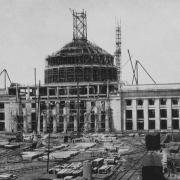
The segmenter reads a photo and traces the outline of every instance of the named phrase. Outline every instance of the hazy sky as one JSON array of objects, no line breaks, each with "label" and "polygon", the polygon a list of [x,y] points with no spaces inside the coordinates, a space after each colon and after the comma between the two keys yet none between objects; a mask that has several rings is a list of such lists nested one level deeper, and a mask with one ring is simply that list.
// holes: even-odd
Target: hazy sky
[{"label": "hazy sky", "polygon": [[[25,84],[30,84],[34,83],[34,68],[37,67],[37,77],[44,84],[44,76],[45,58],[63,47],[64,45],[72,40],[72,17],[69,8],[79,11],[83,9],[87,10],[88,39],[113,54],[115,50],[115,17],[121,19],[122,23],[122,64],[125,64],[128,59],[127,49],[129,49],[132,55],[133,61],[138,60],[142,63],[158,83],[165,83],[180,82],[180,0],[0,0],[0,70],[6,68],[13,82],[17,82]],[[124,81],[131,82],[132,74],[130,67],[130,62],[122,68]],[[152,83],[144,73],[140,71],[140,83]]]}]

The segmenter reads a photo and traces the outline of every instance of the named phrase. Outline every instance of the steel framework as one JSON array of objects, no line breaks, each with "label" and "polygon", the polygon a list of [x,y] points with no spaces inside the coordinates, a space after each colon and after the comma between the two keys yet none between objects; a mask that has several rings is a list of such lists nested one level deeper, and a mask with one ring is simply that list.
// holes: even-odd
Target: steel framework
[{"label": "steel framework", "polygon": [[75,10],[71,10],[73,17],[73,40],[87,40],[87,20],[86,11],[83,10],[83,11],[79,13],[74,11]]}]

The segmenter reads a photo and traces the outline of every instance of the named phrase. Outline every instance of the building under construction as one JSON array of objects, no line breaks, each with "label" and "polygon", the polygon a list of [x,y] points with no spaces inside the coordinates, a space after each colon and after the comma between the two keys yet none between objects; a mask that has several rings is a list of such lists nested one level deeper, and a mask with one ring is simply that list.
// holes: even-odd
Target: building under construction
[{"label": "building under construction", "polygon": [[45,84],[38,83],[33,86],[25,86],[11,83],[10,87],[1,90],[0,95],[0,131],[15,132],[22,131],[26,133],[34,131],[43,132],[53,131],[54,133],[61,132],[67,133],[68,132],[121,132],[124,130],[132,131],[143,130],[179,130],[179,122],[180,118],[179,114],[180,106],[180,84],[142,85],[131,85],[127,86],[122,83],[121,72],[121,30],[119,24],[116,30],[116,48],[114,56],[88,40],[87,37],[87,24],[85,11],[78,13],[72,10],[73,20],[73,40],[58,51],[49,56],[45,60]]}]

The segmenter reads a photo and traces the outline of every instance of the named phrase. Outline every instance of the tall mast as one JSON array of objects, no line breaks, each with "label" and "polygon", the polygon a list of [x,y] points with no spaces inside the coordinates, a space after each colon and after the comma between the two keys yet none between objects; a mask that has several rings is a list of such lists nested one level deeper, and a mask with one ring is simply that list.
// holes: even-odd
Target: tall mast
[{"label": "tall mast", "polygon": [[83,40],[87,41],[87,18],[86,11],[83,10],[82,12],[75,12],[75,11],[70,9],[71,12],[73,16],[73,38],[74,42],[76,40]]},{"label": "tall mast", "polygon": [[116,43],[115,58],[115,65],[117,68],[117,76],[118,84],[118,88],[120,88],[122,81],[122,77],[121,62],[121,22],[119,23],[120,22],[116,23]]}]

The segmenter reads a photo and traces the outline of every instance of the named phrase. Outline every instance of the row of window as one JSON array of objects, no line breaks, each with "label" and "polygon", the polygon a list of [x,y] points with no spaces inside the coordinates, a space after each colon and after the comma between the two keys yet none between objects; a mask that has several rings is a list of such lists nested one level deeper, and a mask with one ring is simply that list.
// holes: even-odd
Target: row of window
[{"label": "row of window", "polygon": [[[81,56],[78,55],[78,57],[76,56],[64,56],[48,57],[46,60],[47,65],[50,66],[68,65],[75,65],[80,64],[91,65],[95,64],[102,65],[113,65],[113,58],[111,56],[105,55],[87,55],[89,54]],[[77,49],[73,50],[72,48],[71,50],[71,54],[74,53],[78,53]],[[80,53],[78,54],[82,54],[82,49],[80,49]],[[87,51],[87,49],[85,50]],[[87,53],[89,52],[85,52]],[[74,51],[76,52],[73,52]]]},{"label": "row of window", "polygon": [[[179,118],[179,109],[172,109],[171,116],[173,118]],[[167,118],[167,109],[160,109],[160,118]],[[144,110],[137,110],[137,119],[143,119],[144,117]],[[148,117],[151,118],[155,118],[155,109],[149,109],[148,112]],[[126,119],[132,119],[132,110],[126,110]]]},{"label": "row of window", "polygon": [[[77,101],[70,101],[69,104],[69,108],[72,109],[76,109],[78,105]],[[83,109],[82,110],[86,109],[86,101],[81,101],[83,100],[79,101],[79,109]],[[43,110],[47,109],[47,105],[45,101],[41,101],[40,104],[40,109]],[[59,104],[60,111],[61,110],[66,106],[65,102],[66,103],[65,101],[60,101]],[[52,109],[55,107],[56,103],[55,101],[50,101],[49,105],[51,110]],[[101,105],[104,110],[105,107],[105,101],[101,101]],[[36,103],[32,102],[34,103],[31,103],[31,108],[36,108]],[[95,102],[96,101],[92,101],[91,103],[91,107],[94,107],[96,105]],[[25,103],[22,103],[22,107],[25,108]]]},{"label": "row of window", "polygon": [[[39,90],[39,95],[42,96],[48,96],[67,95],[77,95],[78,92],[80,94],[78,95],[97,94],[107,94],[107,89],[109,89],[109,92],[113,92],[112,93],[117,91],[117,86],[115,85],[107,85],[107,83],[105,83],[102,85],[79,86],[77,89],[77,86],[65,87],[48,87],[50,88],[44,87],[40,87]],[[26,96],[24,95],[28,94],[27,89],[20,89],[19,88],[18,93],[22,95],[20,96]],[[16,95],[17,91],[14,86],[13,88],[9,88],[9,95]],[[30,89],[30,96],[37,96],[35,89]],[[0,109],[4,108],[4,103],[0,103]]]},{"label": "row of window", "polygon": [[[153,130],[155,129],[155,120],[149,120],[148,123],[148,129]],[[129,120],[127,121],[126,122],[126,130],[133,130],[133,122]],[[167,120],[161,120],[160,123],[160,129],[165,129],[169,128],[167,126]],[[179,120],[172,120],[172,129],[179,129]],[[137,121],[137,130],[144,130],[144,122],[142,121]]]},{"label": "row of window", "polygon": [[[173,98],[171,99],[172,105],[178,105],[179,101],[179,99],[177,98]],[[161,98],[160,101],[160,105],[166,105],[167,103],[167,99],[165,98]],[[149,106],[153,106],[155,103],[155,99],[148,99],[148,102]],[[144,101],[142,99],[138,99],[137,101],[137,105],[139,106],[143,106]],[[132,100],[128,99],[126,101],[126,106],[131,106],[132,104]]]},{"label": "row of window", "polygon": [[46,69],[45,72],[45,84],[49,83],[68,82],[75,82],[80,81],[78,82],[99,81],[108,81],[106,80],[115,81],[117,80],[117,69],[114,67],[96,67],[91,66],[87,67],[64,67],[60,68]]}]

